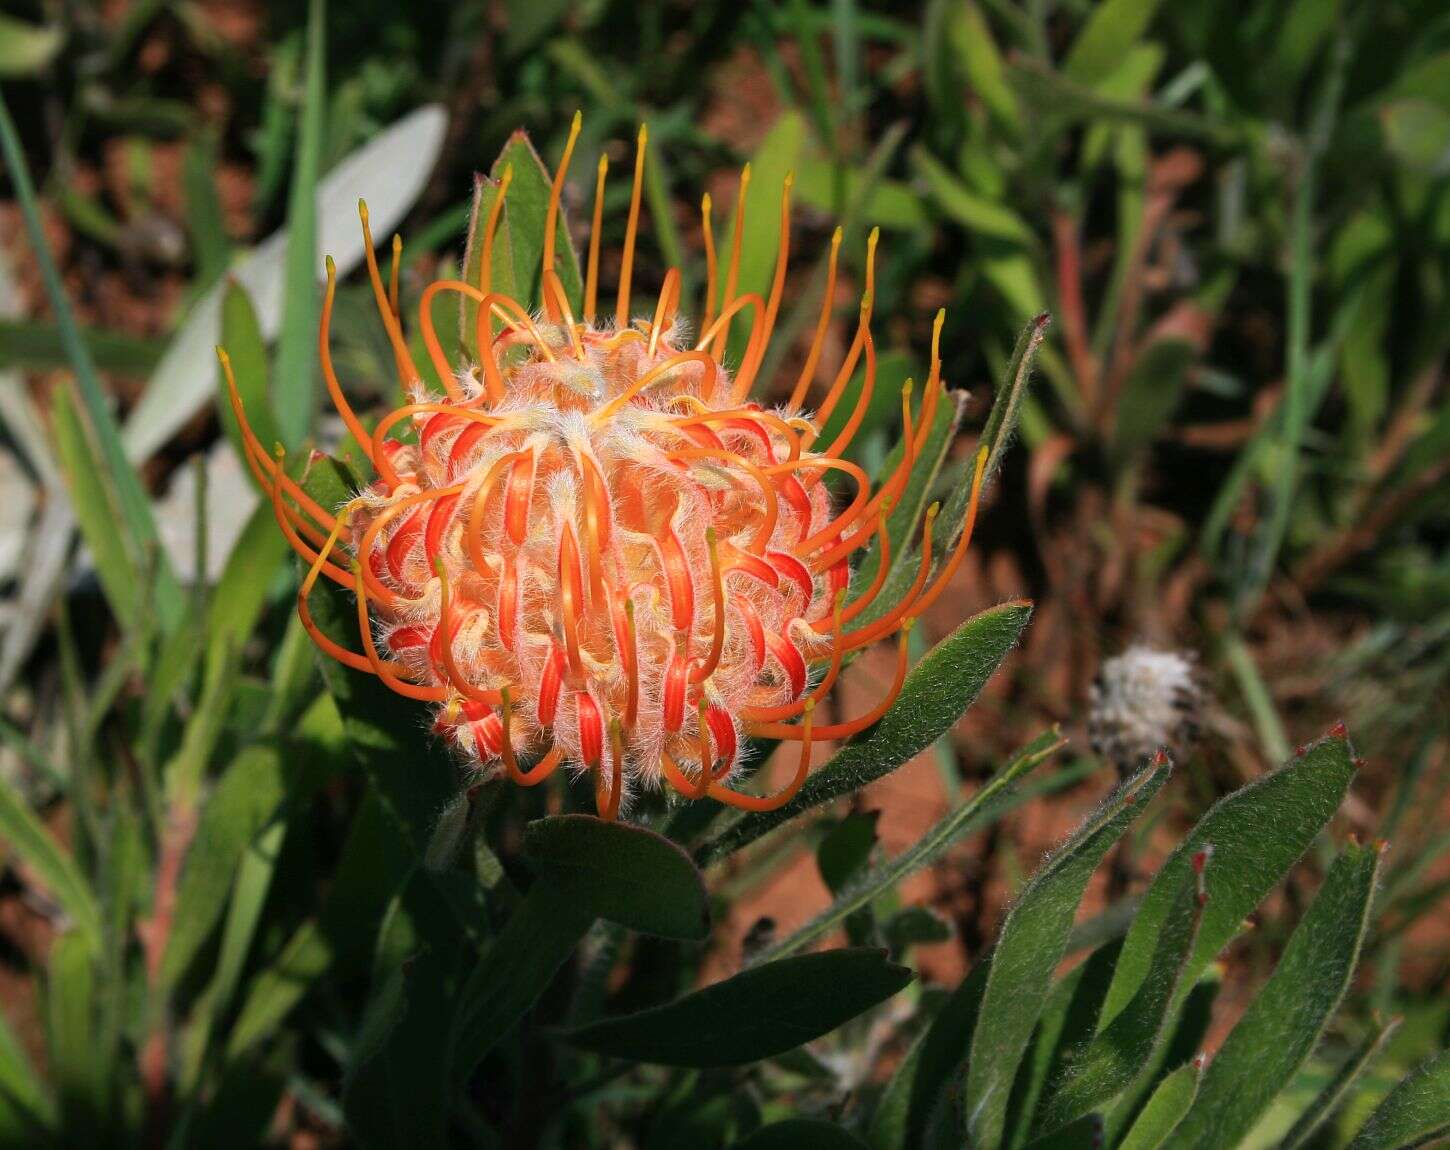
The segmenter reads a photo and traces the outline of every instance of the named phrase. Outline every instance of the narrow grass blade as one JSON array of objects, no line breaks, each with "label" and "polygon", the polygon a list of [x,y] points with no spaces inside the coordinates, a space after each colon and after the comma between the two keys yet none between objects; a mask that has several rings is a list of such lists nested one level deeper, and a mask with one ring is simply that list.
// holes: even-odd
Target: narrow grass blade
[{"label": "narrow grass blade", "polygon": [[70,497],[84,541],[90,549],[98,579],[117,623],[127,634],[136,627],[142,615],[142,586],[137,554],[133,554],[121,530],[122,520],[109,483],[97,467],[97,457],[66,386],[54,390],[52,402],[52,420],[57,456],[66,479]]},{"label": "narrow grass blade", "polygon": [[295,448],[309,432],[316,406],[315,342],[319,312],[316,189],[319,174],[327,100],[325,72],[325,0],[311,0],[309,5],[305,81],[289,199],[282,318],[276,358],[273,405],[284,444]]},{"label": "narrow grass blade", "polygon": [[1389,1039],[1398,1028],[1402,1020],[1398,1016],[1387,1021],[1375,1020],[1370,1035],[1348,1057],[1332,1079],[1306,1109],[1280,1144],[1279,1150],[1303,1150],[1326,1120],[1332,1117],[1370,1063],[1380,1054]]},{"label": "narrow grass blade", "polygon": [[182,595],[160,546],[146,491],[126,455],[90,352],[82,338],[44,234],[38,204],[20,141],[4,99],[0,94],[0,152],[9,171],[30,242],[93,431],[133,547],[139,552],[150,548],[156,550],[156,605],[159,622],[168,633],[179,624],[183,610]]},{"label": "narrow grass blade", "polygon": [[76,926],[75,938],[83,939],[96,953],[100,949],[102,938],[102,915],[94,892],[72,856],[54,839],[9,780],[0,779],[0,836],[11,854],[23,860]]}]

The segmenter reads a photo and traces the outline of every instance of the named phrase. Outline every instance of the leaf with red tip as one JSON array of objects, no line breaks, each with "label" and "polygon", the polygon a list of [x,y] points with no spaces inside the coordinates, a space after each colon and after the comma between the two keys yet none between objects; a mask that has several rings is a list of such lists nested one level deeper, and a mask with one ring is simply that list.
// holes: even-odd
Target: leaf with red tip
[{"label": "leaf with red tip", "polygon": [[1199,822],[1158,873],[1125,940],[1123,953],[1099,1022],[1100,1033],[1131,1000],[1147,974],[1158,937],[1180,885],[1182,872],[1191,869],[1193,857],[1211,843],[1214,854],[1205,874],[1208,902],[1184,984],[1189,988],[1227,942],[1238,933],[1244,920],[1301,856],[1339,807],[1354,773],[1347,741],[1331,735],[1309,746],[1303,755],[1219,801]]}]

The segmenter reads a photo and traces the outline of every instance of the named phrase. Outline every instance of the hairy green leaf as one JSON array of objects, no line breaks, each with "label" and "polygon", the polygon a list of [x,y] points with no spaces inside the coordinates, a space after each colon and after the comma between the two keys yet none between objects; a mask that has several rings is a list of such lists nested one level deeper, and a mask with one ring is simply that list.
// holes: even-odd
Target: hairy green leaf
[{"label": "hairy green leaf", "polygon": [[676,939],[703,940],[709,933],[709,911],[703,878],[685,851],[667,839],[645,828],[571,813],[530,822],[525,833],[525,850],[537,870],[549,881],[572,886],[596,916],[642,932]]},{"label": "hairy green leaf", "polygon": [[1175,1146],[1188,1150],[1228,1150],[1240,1141],[1308,1058],[1349,986],[1367,929],[1381,858],[1380,846],[1349,845],[1328,870],[1320,891],[1288,943],[1276,969],[1223,1044],[1204,1075],[1196,1102],[1174,1135]]},{"label": "hairy green leaf", "polygon": [[1117,1150],[1167,1150],[1171,1145],[1170,1138],[1195,1099],[1202,1071],[1202,1064],[1196,1060],[1182,1066],[1165,1077],[1158,1086],[1119,1146]]},{"label": "hairy green leaf", "polygon": [[807,810],[855,791],[889,773],[935,741],[960,718],[1019,637],[1032,611],[1027,602],[1009,602],[979,613],[938,644],[911,671],[895,704],[871,730],[839,751],[826,765],[815,771],[792,801],[773,812],[752,812],[739,819],[699,849],[696,857],[703,865],[718,861]]},{"label": "hairy green leaf", "polygon": [[825,1034],[897,993],[913,979],[912,971],[887,961],[884,951],[864,948],[829,951],[792,957],[753,968],[667,1004],[630,1015],[602,1020],[564,1033],[562,1037],[573,1046],[607,1055],[672,1066],[705,1067],[740,1065],[783,1053]]},{"label": "hairy green leaf", "polygon": [[[1094,1109],[1100,1111],[1136,1081],[1156,1071],[1155,1056],[1168,1038],[1174,1004],[1179,992],[1203,913],[1204,885],[1198,873],[1180,875],[1180,887],[1160,933],[1149,970],[1129,1005],[1070,1057],[1060,1078],[1050,1085],[1037,1128],[1048,1131],[1065,1127]],[[1199,865],[1211,866],[1202,855]]]},{"label": "hairy green leaf", "polygon": [[1397,1150],[1429,1144],[1432,1139],[1450,1129],[1450,1051],[1443,1051],[1424,1062],[1400,1081],[1370,1116],[1350,1145],[1349,1150]]},{"label": "hairy green leaf", "polygon": [[1332,1117],[1370,1063],[1378,1056],[1401,1022],[1399,1017],[1381,1021],[1377,1016],[1372,1022],[1372,1028],[1367,1038],[1344,1061],[1330,1081],[1303,1112],[1280,1144],[1279,1150],[1301,1150],[1309,1145],[1313,1136],[1328,1119]]},{"label": "hairy green leaf", "polygon": [[1103,1031],[1134,996],[1150,966],[1160,932],[1192,860],[1206,846],[1212,845],[1213,862],[1207,877],[1207,903],[1183,986],[1191,987],[1206,966],[1240,928],[1243,921],[1302,854],[1338,808],[1354,772],[1352,752],[1345,735],[1336,732],[1310,746],[1283,767],[1224,798],[1207,813],[1159,871],[1129,932],[1098,1027]]},{"label": "hairy green leaf", "polygon": [[1027,883],[1000,931],[968,1064],[965,1098],[972,1144],[991,1150],[1001,1144],[1010,1091],[1018,1068],[1051,988],[1052,974],[1065,952],[1079,902],[1091,876],[1107,852],[1172,774],[1166,759],[1155,759],[1140,773],[1125,781],[1050,857]]},{"label": "hairy green leaf", "polygon": [[1016,783],[1063,746],[1066,741],[1055,730],[1043,734],[1016,754],[997,774],[968,799],[929,830],[910,848],[882,865],[871,868],[836,892],[837,898],[828,908],[790,936],[765,951],[754,960],[762,962],[794,952],[834,930],[853,913],[863,908],[911,874],[929,864],[963,836],[990,821]]}]

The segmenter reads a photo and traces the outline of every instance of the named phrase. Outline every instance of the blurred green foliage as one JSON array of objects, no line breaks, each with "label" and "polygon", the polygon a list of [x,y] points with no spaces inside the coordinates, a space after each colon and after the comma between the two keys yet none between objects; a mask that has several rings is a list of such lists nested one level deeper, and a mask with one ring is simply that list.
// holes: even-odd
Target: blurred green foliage
[{"label": "blurred green foliage", "polygon": [[[1450,674],[1450,400],[1450,16],[1435,2],[1270,0],[1168,5],[1149,0],[705,3],[212,4],[145,0],[118,8],[12,3],[0,17],[5,230],[0,299],[0,415],[23,482],[50,508],[21,532],[1,656],[0,859],[44,942],[6,937],[0,1048],[0,1145],[500,1145],[847,1146],[1391,1147],[1421,1145],[1450,1126],[1445,868]],[[751,160],[757,205],[794,171],[796,269],[765,374],[782,397],[818,311],[831,229],[843,229],[841,323],[852,320],[869,229],[881,228],[875,299],[884,386],[851,457],[882,474],[895,466],[899,383],[923,378],[933,314],[945,306],[945,382],[929,448],[891,523],[896,591],[927,504],[958,521],[971,476],[955,432],[979,427],[998,473],[979,575],[1018,598],[955,625],[918,664],[896,709],[820,769],[792,806],[767,817],[645,803],[630,826],[600,827],[582,790],[469,792],[410,704],[315,656],[291,610],[297,576],[264,506],[213,556],[201,512],[185,579],[160,543],[154,494],[188,453],[237,434],[225,403],[211,415],[212,342],[226,343],[253,421],[293,451],[324,435],[312,361],[329,172],[358,183],[415,163],[395,187],[406,293],[465,262],[475,172],[515,165],[509,256],[519,284],[542,253],[543,173],[517,128],[552,165],[576,107],[587,113],[565,206],[581,236],[598,156],[623,164],[640,121],[651,131],[636,311],[675,266],[690,315],[705,291],[697,195],[712,192],[718,237],[730,234],[734,167]],[[1057,721],[1075,736],[1101,655],[1137,637],[1195,648],[1214,702],[1199,749],[1128,777],[1039,867],[1012,849],[1010,812],[1103,773],[1085,753],[1057,765]],[[805,850],[813,850],[831,903],[800,930],[721,956],[700,936]],[[916,844],[887,858],[861,789],[929,746],[943,769],[951,808]],[[390,403],[397,388],[368,287],[352,278],[337,291],[334,356],[361,408]],[[960,872],[1015,896],[948,923],[898,890],[919,867]],[[768,284],[780,235],[772,212],[753,210],[741,267],[745,287]],[[920,947],[954,930],[970,973],[952,989],[915,979]],[[181,430],[136,450],[136,382]],[[356,485],[346,461],[317,461],[305,481],[325,504]],[[605,199],[605,261],[622,242],[629,181],[614,178]],[[1369,760],[1358,771],[1341,732],[1291,750],[1342,714]],[[966,745],[948,733],[997,671]],[[448,113],[438,141],[410,113],[431,102]],[[318,596],[325,627],[350,618],[346,598]],[[1103,860],[1112,871],[1102,905],[1081,902]],[[1243,923],[1277,889],[1258,931]]]}]

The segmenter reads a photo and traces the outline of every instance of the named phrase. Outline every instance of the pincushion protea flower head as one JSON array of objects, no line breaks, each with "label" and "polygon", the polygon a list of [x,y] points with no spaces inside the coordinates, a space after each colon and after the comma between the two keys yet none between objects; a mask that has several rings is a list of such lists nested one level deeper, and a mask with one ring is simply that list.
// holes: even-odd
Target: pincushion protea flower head
[{"label": "pincushion protea flower head", "polygon": [[[940,374],[938,314],[924,402],[913,417],[910,382],[903,390],[904,448],[898,466],[873,493],[868,475],[842,456],[870,405],[877,365],[871,322],[875,233],[868,246],[865,290],[850,350],[812,415],[804,414],[830,323],[840,231],[833,237],[825,296],[805,364],[786,404],[772,411],[749,399],[781,304],[789,250],[789,176],[780,204],[781,241],[769,296],[737,291],[748,166],[716,314],[717,265],[707,196],[703,206],[708,271],[707,309],[693,343],[678,312],[679,273],[668,272],[652,316],[631,316],[630,299],[646,137],[641,129],[613,323],[596,317],[600,219],[606,164],[600,160],[581,317],[574,315],[554,263],[561,191],[580,125],[577,115],[549,197],[543,247],[540,315],[491,287],[492,248],[511,173],[505,172],[483,229],[478,281],[440,280],[421,293],[420,333],[446,393],[428,394],[403,336],[397,298],[397,240],[391,290],[384,284],[362,207],[369,275],[403,384],[413,399],[366,431],[342,392],[328,349],[336,275],[330,260],[319,343],[330,398],[378,477],[335,515],[316,503],[263,448],[249,427],[224,352],[220,354],[251,466],[293,548],[311,565],[297,599],[301,620],[326,654],[438,709],[435,727],[486,774],[534,786],[565,763],[593,773],[599,814],[614,819],[630,789],[667,784],[688,798],[710,797],[739,808],[768,811],[789,801],[808,776],[812,741],[845,739],[875,723],[896,699],[907,671],[907,631],[947,586],[969,543],[986,452],[979,452],[970,502],[954,548],[931,580],[934,507],[925,516],[916,579],[893,607],[863,621],[886,579],[887,514],[906,486],[932,424]],[[839,722],[817,723],[813,712],[835,683],[848,653],[896,635],[895,679],[874,707]],[[764,797],[732,787],[746,735],[798,742],[793,778]],[[450,364],[432,326],[432,303],[439,292],[457,293],[476,304],[478,363]],[[361,654],[337,644],[314,624],[307,604],[321,576],[355,592]],[[854,409],[830,443],[819,438],[859,365],[864,373]],[[732,372],[723,361],[730,325],[748,309],[754,320],[740,364]],[[850,562],[875,539],[882,554],[869,587],[852,588]],[[845,473],[855,491],[839,508],[822,480],[831,471]],[[389,437],[411,425],[415,442]]]}]

